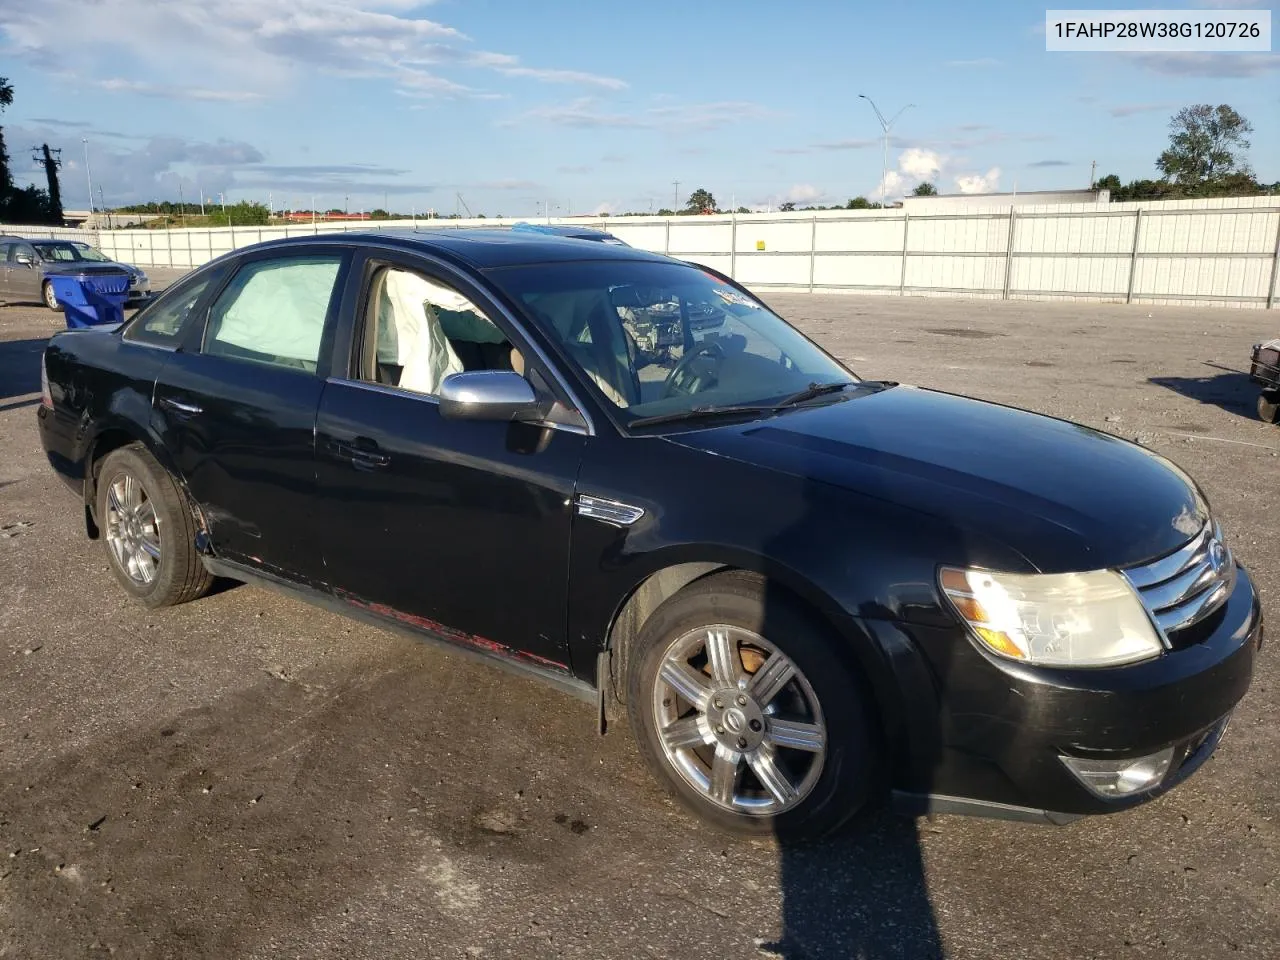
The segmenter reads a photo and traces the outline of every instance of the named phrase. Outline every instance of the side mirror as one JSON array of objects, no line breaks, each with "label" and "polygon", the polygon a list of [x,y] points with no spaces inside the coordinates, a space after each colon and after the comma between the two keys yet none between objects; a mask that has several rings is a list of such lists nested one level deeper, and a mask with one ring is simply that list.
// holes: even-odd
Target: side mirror
[{"label": "side mirror", "polygon": [[448,419],[497,421],[530,420],[541,419],[546,413],[536,396],[533,387],[526,379],[513,371],[497,370],[485,370],[458,373],[447,376],[441,384],[439,394],[441,416]]},{"label": "side mirror", "polygon": [[15,256],[15,262],[25,265],[29,267],[33,263],[32,259],[29,255],[20,253]]}]

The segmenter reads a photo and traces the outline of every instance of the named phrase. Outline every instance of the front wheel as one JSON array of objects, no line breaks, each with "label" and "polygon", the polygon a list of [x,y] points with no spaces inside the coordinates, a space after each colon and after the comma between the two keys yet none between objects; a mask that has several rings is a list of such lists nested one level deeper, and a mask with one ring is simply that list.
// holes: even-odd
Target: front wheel
[{"label": "front wheel", "polygon": [[1280,423],[1280,391],[1264,391],[1258,396],[1257,409],[1259,417],[1264,423]]},{"label": "front wheel", "polygon": [[56,311],[60,310],[61,306],[58,301],[52,285],[49,281],[45,281],[42,286],[42,296],[44,304],[50,309]]},{"label": "front wheel", "polygon": [[107,547],[111,570],[127,593],[152,608],[176,605],[199,597],[209,590],[213,580],[195,551],[196,524],[185,497],[172,478],[140,443],[115,450],[104,459],[97,481],[97,519]]},{"label": "front wheel", "polygon": [[752,835],[771,834],[805,840],[835,831],[869,802],[878,784],[878,752],[864,686],[838,650],[837,638],[789,596],[782,595],[754,576],[732,572],[701,579],[664,603],[646,624],[636,641],[639,648],[629,659],[628,708],[642,754],[682,802],[700,817],[727,832]]}]

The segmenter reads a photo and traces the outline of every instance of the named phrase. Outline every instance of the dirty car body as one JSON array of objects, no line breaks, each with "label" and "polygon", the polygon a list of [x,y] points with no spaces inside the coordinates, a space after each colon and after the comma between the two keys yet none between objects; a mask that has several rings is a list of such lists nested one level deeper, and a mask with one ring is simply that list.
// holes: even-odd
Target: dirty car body
[{"label": "dirty car body", "polygon": [[[295,239],[240,250],[192,273],[121,329],[60,334],[48,344],[39,426],[51,465],[83,501],[89,533],[137,534],[136,517],[100,489],[103,468],[125,448],[143,451],[174,484],[190,512],[191,547],[208,572],[276,587],[543,678],[612,715],[624,701],[638,732],[656,723],[652,761],[694,810],[731,829],[821,818],[827,827],[887,793],[908,811],[942,810],[1056,821],[1126,808],[1167,790],[1204,763],[1247,687],[1262,636],[1261,608],[1248,575],[1227,552],[1202,491],[1181,470],[1147,449],[1075,424],[927,389],[859,379],[722,274],[631,248],[508,232],[446,232]],[[639,367],[626,343],[619,309],[657,289],[686,321],[669,363]],[[384,319],[426,297],[452,347],[433,373],[404,348],[409,327]],[[276,316],[315,302],[307,346],[251,341],[249,298],[259,288]],[[811,803],[840,765],[858,774],[814,812]],[[263,284],[282,270],[298,281],[283,300]],[[713,306],[721,324],[696,333],[686,319]],[[813,652],[788,645],[792,630],[815,637]],[[760,618],[733,619],[750,602]]]}]

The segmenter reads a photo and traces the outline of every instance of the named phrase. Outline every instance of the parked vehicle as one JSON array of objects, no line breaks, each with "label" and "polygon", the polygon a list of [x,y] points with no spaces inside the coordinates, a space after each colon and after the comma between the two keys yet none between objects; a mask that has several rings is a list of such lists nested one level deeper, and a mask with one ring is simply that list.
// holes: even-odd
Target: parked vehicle
[{"label": "parked vehicle", "polygon": [[1280,338],[1255,345],[1252,352],[1250,376],[1252,381],[1261,385],[1262,389],[1258,397],[1257,406],[1258,415],[1265,423],[1280,423]]},{"label": "parked vehicle", "polygon": [[[119,328],[56,334],[44,353],[39,428],[51,467],[72,487],[122,589],[151,608],[196,599],[220,576],[269,585],[530,674],[595,704],[602,724],[624,708],[648,765],[692,811],[727,831],[824,835],[888,795],[907,812],[942,810],[1057,821],[1128,808],[1173,787],[1206,761],[1248,685],[1264,627],[1251,578],[1233,559],[1201,490],[1183,471],[1150,450],[1076,424],[927,389],[859,378],[723,274],[631,248],[496,231],[302,237],[239,250],[196,270]],[[642,371],[631,358],[616,302],[718,304],[726,320]]]},{"label": "parked vehicle", "polygon": [[130,278],[128,306],[137,307],[150,296],[150,282],[145,272],[134,266],[113,261],[88,244],[76,241],[32,239],[0,235],[0,300],[11,302],[42,302],[51,309],[60,309],[49,277],[56,273],[77,273],[107,271],[125,272]]}]

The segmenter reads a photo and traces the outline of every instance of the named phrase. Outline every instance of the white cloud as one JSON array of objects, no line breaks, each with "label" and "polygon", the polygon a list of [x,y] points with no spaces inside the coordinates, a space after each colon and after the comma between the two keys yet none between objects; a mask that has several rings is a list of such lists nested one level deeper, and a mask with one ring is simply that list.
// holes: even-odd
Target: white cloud
[{"label": "white cloud", "polygon": [[[627,85],[620,79],[571,69],[528,65],[512,55],[475,49],[460,30],[420,15],[421,0],[223,0],[214,4],[203,0],[96,0],[42,0],[38,3],[0,3],[0,29],[7,38],[8,53],[66,78],[68,62],[82,78],[118,91],[178,98],[239,101],[252,96],[272,96],[291,91],[315,73],[385,79],[416,96],[471,97],[487,92],[442,74],[441,70],[470,69],[501,76],[620,90]],[[163,93],[160,78],[172,76],[200,77],[199,86],[171,86]],[[124,77],[121,64],[132,65]]]},{"label": "white cloud", "polygon": [[1159,74],[1179,77],[1190,76],[1212,78],[1241,78],[1260,77],[1269,72],[1280,71],[1280,53],[1220,53],[1180,51],[1156,53],[1136,53],[1127,55],[1141,67]]},{"label": "white cloud", "polygon": [[108,78],[95,81],[95,85],[109,92],[124,92],[159,98],[222,102],[251,102],[264,99],[262,94],[247,91],[227,90],[212,90],[204,88],[151,83],[120,78]]},{"label": "white cloud", "polygon": [[942,159],[939,154],[933,151],[913,147],[903,151],[899,159],[899,168],[906,175],[919,181],[929,180],[935,177],[940,173],[942,165]]},{"label": "white cloud", "polygon": [[1148,112],[1164,111],[1176,107],[1177,103],[1167,102],[1137,103],[1121,104],[1109,109],[1109,114],[1113,117],[1122,118]]},{"label": "white cloud", "polygon": [[[557,125],[586,129],[608,128],[623,129],[651,129],[712,130],[745,120],[767,118],[771,112],[760,105],[744,101],[726,101],[632,108],[606,106],[595,97],[582,97],[565,104],[540,106],[528,111],[519,119],[532,119]],[[517,119],[504,121],[500,125],[511,126],[521,121]]]},{"label": "white cloud", "polygon": [[793,202],[797,204],[811,204],[824,198],[826,194],[811,184],[798,184],[792,186],[782,197],[783,202]]},{"label": "white cloud", "polygon": [[905,191],[906,181],[902,174],[894,170],[889,170],[877,184],[874,190],[874,195],[878,197],[883,194],[887,200],[899,198]]},{"label": "white cloud", "polygon": [[984,174],[977,173],[957,175],[954,179],[956,186],[960,193],[967,194],[977,194],[995,192],[998,188],[1001,171],[998,167],[993,167]]}]

